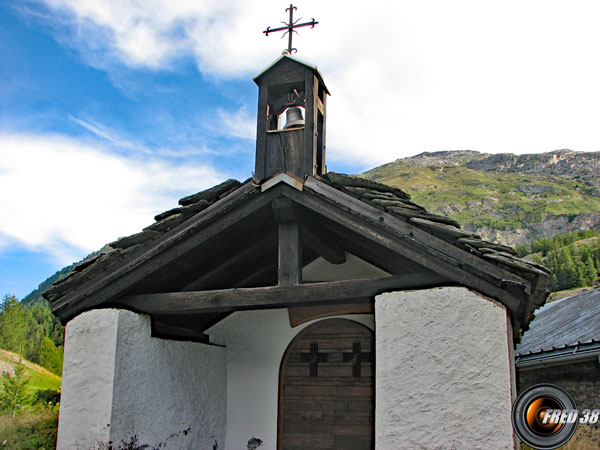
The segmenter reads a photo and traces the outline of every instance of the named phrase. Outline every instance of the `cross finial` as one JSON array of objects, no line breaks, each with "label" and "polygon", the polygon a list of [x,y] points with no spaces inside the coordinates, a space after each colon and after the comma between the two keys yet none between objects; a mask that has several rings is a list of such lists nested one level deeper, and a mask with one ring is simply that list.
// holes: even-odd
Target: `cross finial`
[{"label": "cross finial", "polygon": [[292,34],[296,33],[295,28],[306,26],[311,26],[312,29],[317,23],[314,18],[309,22],[298,24],[296,23],[301,20],[301,18],[293,22],[293,11],[298,9],[291,3],[289,8],[285,8],[287,13],[289,10],[289,19],[288,23],[281,21],[286,26],[273,29],[269,27],[263,32],[267,37],[271,33],[286,30],[282,37],[282,38],[288,33],[288,48],[282,52],[285,54],[290,54],[297,52],[297,49],[292,47]]}]

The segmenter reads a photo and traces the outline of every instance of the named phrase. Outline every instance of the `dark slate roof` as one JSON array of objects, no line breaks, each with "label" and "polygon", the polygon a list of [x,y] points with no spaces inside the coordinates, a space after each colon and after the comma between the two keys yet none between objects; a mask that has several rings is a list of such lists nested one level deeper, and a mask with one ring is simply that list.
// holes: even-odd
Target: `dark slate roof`
[{"label": "dark slate roof", "polygon": [[[75,289],[101,273],[109,270],[126,257],[135,253],[142,248],[150,244],[163,234],[186,221],[190,218],[239,188],[242,184],[238,180],[230,179],[209,189],[183,198],[178,201],[180,206],[154,216],[155,222],[134,235],[122,237],[106,246],[98,253],[87,258],[75,266],[70,274],[64,278],[54,282],[52,287],[43,293],[44,298],[51,302],[55,301],[64,295],[70,290]],[[247,180],[243,184],[251,181]]]},{"label": "dark slate roof", "polygon": [[[461,229],[459,224],[450,218],[428,213],[424,208],[410,201],[410,196],[400,189],[358,177],[330,172],[318,179],[345,193],[414,225],[474,255],[514,273],[535,280],[535,292],[530,293],[533,309],[543,304],[547,295],[545,288],[548,270],[542,266],[520,259],[512,248],[483,240],[480,236]],[[134,258],[155,244],[158,239],[170,230],[188,223],[188,219],[201,217],[204,209],[247,185],[258,186],[250,179],[242,183],[236,180],[228,180],[210,189],[182,198],[179,202],[179,207],[171,209],[154,217],[156,221],[137,234],[119,239],[111,243],[97,254],[79,263],[68,276],[54,283],[43,295],[52,304],[68,293],[81,287],[96,277],[109,273],[125,259]]]},{"label": "dark slate roof", "polygon": [[534,356],[537,358],[556,357],[563,354],[570,354],[595,349],[600,349],[600,288],[563,299],[546,305],[537,311],[535,319],[530,323],[530,329],[524,334],[521,342],[516,349],[516,356],[521,359]]},{"label": "dark slate roof", "polygon": [[[463,230],[457,222],[450,218],[429,213],[426,209],[410,201],[410,195],[400,189],[358,177],[330,172],[321,178],[334,187],[348,194],[413,224],[462,249],[488,260],[498,265],[504,266],[518,272],[525,272],[545,276],[550,273],[547,268],[520,258],[513,248],[483,240],[479,235]],[[545,296],[541,303],[535,306],[541,305],[545,300]]]}]

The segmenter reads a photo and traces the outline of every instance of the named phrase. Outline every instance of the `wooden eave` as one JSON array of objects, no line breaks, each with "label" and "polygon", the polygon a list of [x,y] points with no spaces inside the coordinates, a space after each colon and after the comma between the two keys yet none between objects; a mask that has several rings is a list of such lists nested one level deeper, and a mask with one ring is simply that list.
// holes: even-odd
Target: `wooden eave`
[{"label": "wooden eave", "polygon": [[[282,182],[261,193],[260,187],[249,182],[145,246],[127,255],[116,265],[51,303],[53,311],[64,323],[83,311],[100,307],[118,306],[164,318],[162,325],[163,334],[167,333],[170,323],[181,328],[176,334],[183,338],[199,338],[202,330],[227,313],[237,310],[363,302],[381,292],[445,285],[459,285],[467,287],[504,304],[510,312],[515,333],[527,325],[532,308],[545,298],[545,282],[538,283],[543,274],[520,273],[470,253],[405,220],[347,194],[317,179],[308,176],[301,191]],[[323,231],[344,242],[344,234],[352,237],[347,239],[356,254],[381,267],[388,267],[393,276],[382,279],[293,284],[288,286],[264,286],[248,287],[247,280],[233,280],[226,288],[202,289],[211,273],[204,273],[172,292],[156,292],[139,288],[141,281],[151,278],[189,252],[208,247],[214,238],[234,226],[246,228],[249,220],[256,220],[256,211],[268,209],[278,199],[289,199],[299,212],[297,221],[311,225],[313,217],[322,221]],[[397,273],[402,269],[394,261],[412,261],[415,273]],[[261,244],[244,254],[244,249],[236,256],[241,260],[250,254],[259,255],[264,250]],[[341,258],[341,249],[334,246],[326,252],[333,260]],[[266,269],[272,272],[278,261],[269,253]],[[264,268],[258,267],[256,273],[247,273],[246,278],[255,276]],[[219,265],[221,271],[228,268],[226,260]],[[260,275],[256,280],[270,279]],[[206,317],[200,321],[191,317]]]},{"label": "wooden eave", "polygon": [[321,73],[317,67],[295,58],[288,55],[283,55],[278,58],[266,68],[253,78],[253,79],[258,86],[262,78],[272,71],[276,69],[279,65],[288,61],[294,64],[296,64],[307,69],[311,71],[316,75],[327,94],[331,95],[324,82]]},{"label": "wooden eave", "polygon": [[145,277],[159,270],[165,264],[197,246],[201,245],[216,235],[223,229],[238,221],[243,219],[262,206],[269,204],[277,195],[276,190],[260,195],[260,188],[250,181],[229,195],[205,209],[179,226],[164,234],[150,246],[146,246],[123,259],[120,264],[109,271],[100,275],[51,303],[52,310],[64,323],[81,312],[113,300]]}]

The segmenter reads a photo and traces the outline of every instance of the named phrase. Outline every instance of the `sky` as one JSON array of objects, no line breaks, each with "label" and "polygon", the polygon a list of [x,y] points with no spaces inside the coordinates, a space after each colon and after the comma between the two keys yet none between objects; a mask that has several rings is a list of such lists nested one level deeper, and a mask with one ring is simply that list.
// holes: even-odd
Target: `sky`
[{"label": "sky", "polygon": [[[288,19],[288,1],[194,0],[13,0],[0,3],[0,295],[13,294],[21,299],[51,274],[119,237],[133,234],[153,222],[153,215],[176,206],[178,198],[208,188],[228,178],[247,179],[254,167],[257,88],[252,79],[279,56],[288,43],[277,34],[266,36],[261,32]],[[600,3],[593,1],[518,0],[488,1],[447,0],[346,2],[326,0],[297,0],[295,18],[319,21],[318,26],[301,28],[294,37],[295,57],[319,67],[331,94],[327,106],[327,169],[354,174],[400,158],[438,150],[476,150],[489,153],[540,153],[566,148],[578,151],[600,151],[600,49]]]}]

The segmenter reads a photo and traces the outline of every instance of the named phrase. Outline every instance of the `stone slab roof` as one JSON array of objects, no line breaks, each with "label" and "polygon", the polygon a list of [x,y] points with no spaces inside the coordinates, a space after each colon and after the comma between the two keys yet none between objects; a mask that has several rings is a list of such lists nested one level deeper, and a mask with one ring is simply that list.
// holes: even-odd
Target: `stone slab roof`
[{"label": "stone slab roof", "polygon": [[322,178],[331,185],[346,193],[415,225],[471,253],[491,261],[498,265],[502,265],[520,272],[526,272],[544,276],[550,273],[547,268],[520,258],[514,249],[510,247],[484,240],[479,235],[463,230],[459,223],[450,218],[429,213],[426,209],[410,201],[410,195],[397,188],[358,177],[330,172]]},{"label": "stone slab roof", "polygon": [[[535,279],[542,279],[543,283],[535,282],[536,292],[530,294],[535,308],[543,304],[547,295],[545,288],[545,282],[549,272],[545,267],[520,259],[512,248],[484,240],[476,234],[463,230],[457,222],[449,218],[429,213],[426,209],[410,201],[410,196],[400,189],[358,177],[331,172],[319,178],[319,180],[350,196],[386,212],[468,252],[513,273]],[[155,222],[134,235],[120,238],[107,246],[97,254],[79,263],[68,276],[56,282],[43,295],[52,304],[68,293],[81,287],[97,277],[110,272],[128,258],[141,254],[169,231],[186,223],[193,217],[199,218],[205,209],[243,187],[255,183],[250,179],[242,183],[236,180],[228,180],[207,190],[182,198],[178,206],[155,216]]]},{"label": "stone slab roof", "polygon": [[[151,243],[170,230],[185,222],[190,218],[239,188],[242,184],[238,180],[230,179],[222,183],[206,190],[182,198],[178,202],[180,206],[166,211],[155,216],[155,222],[145,228],[141,231],[130,236],[122,237],[110,243],[96,254],[85,259],[75,266],[67,276],[53,283],[53,286],[42,294],[50,302],[56,301],[70,290],[76,289],[100,273],[108,271],[125,258]],[[246,180],[243,184],[250,182],[250,180]]]}]

